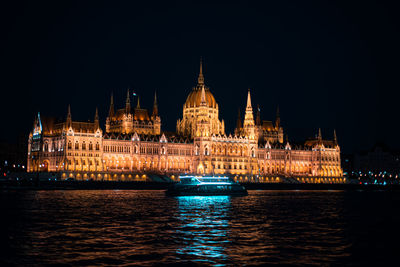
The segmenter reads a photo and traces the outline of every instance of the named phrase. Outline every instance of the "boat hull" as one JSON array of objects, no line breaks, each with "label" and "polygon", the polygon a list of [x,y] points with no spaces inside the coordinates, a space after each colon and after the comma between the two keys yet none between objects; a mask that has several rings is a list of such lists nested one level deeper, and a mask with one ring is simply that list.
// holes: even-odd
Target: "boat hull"
[{"label": "boat hull", "polygon": [[166,191],[166,195],[171,196],[215,196],[219,195],[228,196],[244,196],[249,195],[247,191],[244,187],[239,184],[233,184],[221,186],[217,185],[186,185],[177,183],[173,185]]}]

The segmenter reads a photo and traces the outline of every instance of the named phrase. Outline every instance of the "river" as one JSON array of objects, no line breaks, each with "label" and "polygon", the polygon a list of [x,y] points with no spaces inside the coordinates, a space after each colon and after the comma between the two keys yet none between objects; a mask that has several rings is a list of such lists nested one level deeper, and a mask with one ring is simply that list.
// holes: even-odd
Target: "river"
[{"label": "river", "polygon": [[249,196],[243,197],[216,196],[210,197],[166,197],[163,191],[119,190],[56,190],[52,191],[3,191],[0,195],[1,226],[0,231],[1,242],[0,265],[51,265],[55,264],[76,265],[158,265],[163,264],[212,265],[216,266],[277,264],[300,265],[364,265],[368,264],[383,265],[397,259],[400,236],[400,192],[370,191],[309,191],[303,190],[249,191]]}]

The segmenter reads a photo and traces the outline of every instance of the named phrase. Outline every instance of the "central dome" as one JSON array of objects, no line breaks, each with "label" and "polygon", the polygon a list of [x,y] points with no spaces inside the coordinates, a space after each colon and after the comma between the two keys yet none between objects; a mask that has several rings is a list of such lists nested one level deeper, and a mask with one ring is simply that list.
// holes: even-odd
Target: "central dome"
[{"label": "central dome", "polygon": [[[199,86],[196,87],[195,86],[188,96],[186,101],[185,103],[185,107],[200,107],[201,101],[201,88],[199,91]],[[205,96],[206,102],[208,107],[212,108],[216,108],[216,103],[215,99],[213,95],[210,91],[209,88],[205,87]]]},{"label": "central dome", "polygon": [[205,99],[208,107],[212,108],[216,108],[217,106],[215,99],[213,95],[210,91],[208,87],[204,85],[204,77],[202,71],[202,61],[200,61],[200,70],[198,79],[198,83],[196,87],[193,87],[193,89],[188,96],[184,106],[189,108],[192,107],[200,107],[202,90],[204,88],[205,95]]}]

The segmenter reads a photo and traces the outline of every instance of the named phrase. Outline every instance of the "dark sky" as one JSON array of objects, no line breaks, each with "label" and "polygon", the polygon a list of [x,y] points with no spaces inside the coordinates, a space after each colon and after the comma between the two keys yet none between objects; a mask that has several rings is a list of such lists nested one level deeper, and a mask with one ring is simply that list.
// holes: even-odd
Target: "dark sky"
[{"label": "dark sky", "polygon": [[263,4],[189,4],[166,1],[141,6],[132,1],[88,2],[54,1],[50,2],[34,1],[23,2],[9,1],[14,3],[0,7],[1,33],[0,85],[1,89],[1,126],[0,139],[12,141],[18,134],[30,132],[36,111],[44,115],[64,117],[70,103],[74,120],[92,120],[97,106],[103,123],[108,112],[111,91],[113,90],[117,106],[123,107],[127,88],[133,88],[140,97],[142,106],[151,108],[155,89],[157,91],[163,130],[174,130],[177,119],[182,116],[182,106],[196,81],[200,55],[204,60],[205,80],[219,104],[220,115],[225,121],[228,133],[234,129],[238,108],[244,111],[247,89],[251,87],[253,107],[259,103],[263,120],[275,119],[276,106],[280,105],[282,125],[290,140],[300,141],[314,135],[320,126],[324,138],[331,138],[335,127],[343,151],[350,152],[368,148],[378,141],[383,142],[394,148],[400,148],[398,103],[400,52],[398,9],[392,2],[378,1],[267,1]]}]

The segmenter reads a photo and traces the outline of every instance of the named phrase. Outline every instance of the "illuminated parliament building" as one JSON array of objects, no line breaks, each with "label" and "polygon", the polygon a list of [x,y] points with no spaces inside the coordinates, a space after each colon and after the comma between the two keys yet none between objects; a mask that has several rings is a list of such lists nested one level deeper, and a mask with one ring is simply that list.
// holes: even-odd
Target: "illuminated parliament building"
[{"label": "illuminated parliament building", "polygon": [[100,125],[97,108],[93,122],[79,122],[73,120],[73,113],[69,107],[64,121],[59,122],[49,117],[41,117],[39,112],[28,139],[27,172],[51,172],[63,179],[71,178],[81,180],[150,180],[152,176],[165,177],[173,180],[184,173],[227,175],[238,181],[249,182],[336,183],[345,182],[340,161],[340,151],[335,132],[333,140],[323,140],[320,129],[315,138],[300,145],[294,145],[285,140],[278,109],[275,121],[261,121],[259,108],[254,118],[250,89],[248,92],[243,122],[240,113],[234,133],[226,134],[224,120],[219,117],[219,107],[209,87],[205,85],[201,61],[200,70],[196,86],[193,87],[184,104],[182,118],[177,120],[175,133],[163,132],[161,119],[158,108],[157,99],[155,94],[152,111],[142,108],[138,99],[133,109],[128,89],[124,107],[117,110],[111,94],[110,107],[104,131]]}]

